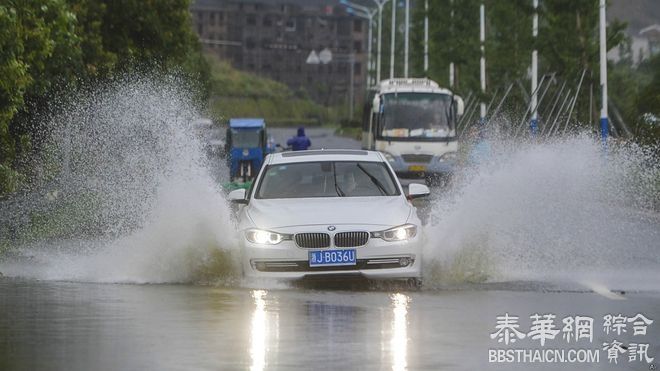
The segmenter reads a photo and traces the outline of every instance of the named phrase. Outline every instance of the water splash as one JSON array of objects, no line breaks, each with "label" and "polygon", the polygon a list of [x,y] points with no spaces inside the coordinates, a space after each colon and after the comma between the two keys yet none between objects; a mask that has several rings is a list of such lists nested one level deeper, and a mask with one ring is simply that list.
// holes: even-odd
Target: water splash
[{"label": "water splash", "polygon": [[29,221],[19,226],[17,234],[31,241],[30,246],[16,249],[11,257],[0,263],[0,269],[5,275],[34,277],[44,279],[108,282],[178,282],[209,278],[211,267],[224,269],[215,276],[232,275],[231,251],[235,243],[229,208],[210,169],[224,166],[222,162],[211,163],[205,155],[203,145],[193,124],[200,116],[182,83],[175,76],[157,79],[130,75],[100,89],[82,94],[72,100],[47,126],[54,129],[44,147],[43,167],[58,169],[58,176],[52,181],[41,186],[49,190],[46,197],[39,197],[43,192],[34,194],[40,201],[19,205]]},{"label": "water splash", "polygon": [[658,207],[660,167],[652,149],[621,143],[611,145],[608,155],[604,156],[598,143],[585,134],[538,143],[492,140],[489,158],[460,172],[453,187],[433,203],[432,220],[428,232],[429,243],[426,250],[425,282],[432,286],[455,283],[505,281],[599,282],[617,288],[657,290],[660,286],[660,215],[653,209]]}]

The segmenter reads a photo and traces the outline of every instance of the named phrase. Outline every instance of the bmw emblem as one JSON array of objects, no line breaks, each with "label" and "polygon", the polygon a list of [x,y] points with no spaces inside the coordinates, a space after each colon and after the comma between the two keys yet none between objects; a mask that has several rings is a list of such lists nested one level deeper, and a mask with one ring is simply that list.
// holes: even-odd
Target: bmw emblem
[{"label": "bmw emblem", "polygon": [[328,226],[328,231],[332,231],[336,230],[336,227],[334,226]]}]

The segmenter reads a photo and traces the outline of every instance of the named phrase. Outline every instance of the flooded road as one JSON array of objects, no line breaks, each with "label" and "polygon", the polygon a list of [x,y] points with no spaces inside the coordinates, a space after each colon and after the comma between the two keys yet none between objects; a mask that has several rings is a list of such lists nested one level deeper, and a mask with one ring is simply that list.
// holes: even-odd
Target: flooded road
[{"label": "flooded road", "polygon": [[[579,136],[534,145],[503,142],[491,162],[461,173],[449,190],[436,190],[427,204],[424,286],[417,292],[393,287],[337,286],[291,287],[270,282],[243,283],[229,256],[238,255],[235,228],[230,209],[215,173],[226,176],[225,160],[206,158],[203,143],[185,127],[195,114],[182,115],[181,107],[189,107],[166,94],[154,97],[147,92],[158,91],[149,85],[132,92],[123,88],[90,102],[67,122],[75,128],[75,139],[55,138],[67,171],[45,192],[26,195],[30,202],[11,204],[2,209],[3,225],[13,226],[6,252],[0,258],[0,288],[0,370],[180,370],[287,369],[433,370],[496,369],[653,370],[660,357],[660,218],[652,206],[656,199],[654,159],[625,147],[612,152],[605,163],[598,142]],[[331,128],[309,128],[313,148],[359,148],[357,140],[335,136]],[[295,128],[270,129],[276,143],[285,143]],[[556,363],[570,350],[583,357],[572,362]],[[529,358],[509,359],[508,351],[530,354]]]},{"label": "flooded road", "polygon": [[[640,312],[654,320],[644,339],[651,344],[648,354],[659,356],[660,334],[660,292],[627,293],[614,300],[589,292],[556,292],[529,285],[484,286],[458,290],[409,292],[405,291],[349,291],[298,289],[237,289],[181,285],[126,285],[28,281],[17,279],[2,279],[0,285],[0,370],[111,370],[348,369],[382,370],[495,369],[649,369],[646,363],[630,364],[623,354],[618,365],[608,364],[606,352],[601,352],[599,364],[488,364],[489,349],[506,347],[489,336],[495,332],[496,317],[505,313],[520,315],[521,329],[529,326],[529,316],[538,313],[551,313],[558,317],[584,315],[594,317],[593,342],[573,346],[596,350],[614,337],[603,332],[602,317],[608,313],[634,315]],[[545,343],[546,348],[566,347],[566,342],[560,336]],[[523,338],[515,347],[538,348],[538,341]],[[618,340],[631,339],[630,334],[623,334]]]}]

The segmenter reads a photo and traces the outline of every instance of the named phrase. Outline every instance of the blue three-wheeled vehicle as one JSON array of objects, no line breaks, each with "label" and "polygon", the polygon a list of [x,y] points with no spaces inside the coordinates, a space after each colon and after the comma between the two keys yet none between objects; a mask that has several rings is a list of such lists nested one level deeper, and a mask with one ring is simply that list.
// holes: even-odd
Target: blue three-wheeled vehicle
[{"label": "blue three-wheeled vehicle", "polygon": [[260,118],[231,118],[229,122],[226,139],[226,149],[231,181],[233,182],[238,180],[247,183],[257,175],[265,157],[271,150],[267,139],[266,126],[264,119]]}]

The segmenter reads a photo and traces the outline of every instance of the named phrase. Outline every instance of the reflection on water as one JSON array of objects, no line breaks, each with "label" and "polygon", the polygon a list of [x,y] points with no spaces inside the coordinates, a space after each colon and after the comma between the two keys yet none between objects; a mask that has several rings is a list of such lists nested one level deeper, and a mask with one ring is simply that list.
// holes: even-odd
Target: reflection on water
[{"label": "reflection on water", "polygon": [[[339,370],[482,370],[494,368],[486,356],[493,343],[487,336],[497,315],[512,308],[522,315],[541,310],[566,315],[588,308],[598,308],[590,315],[601,316],[606,313],[643,313],[650,318],[660,318],[660,297],[657,292],[627,293],[624,301],[604,300],[600,295],[580,292],[541,292],[522,290],[459,290],[455,292],[419,293],[277,290],[236,290],[178,285],[106,285],[0,279],[0,370],[110,371],[119,370],[308,370],[324,369]],[[607,367],[602,364],[566,366],[574,370],[599,370]],[[660,339],[660,327],[649,326],[647,339]],[[524,370],[539,369],[529,365],[521,365]],[[539,368],[548,369],[549,365],[538,364]],[[502,364],[499,370],[512,368]]]},{"label": "reflection on water", "polygon": [[405,370],[407,369],[407,344],[408,340],[407,331],[407,320],[409,297],[401,293],[397,293],[390,296],[393,308],[392,335],[390,342],[390,350],[392,357],[392,370],[396,371]]},{"label": "reflection on water", "polygon": [[268,292],[264,290],[252,290],[252,297],[255,304],[255,308],[252,317],[251,324],[250,347],[251,366],[249,370],[256,371],[264,370],[266,363],[266,354],[267,350],[266,345],[268,330],[266,318],[265,303],[264,299]]}]

